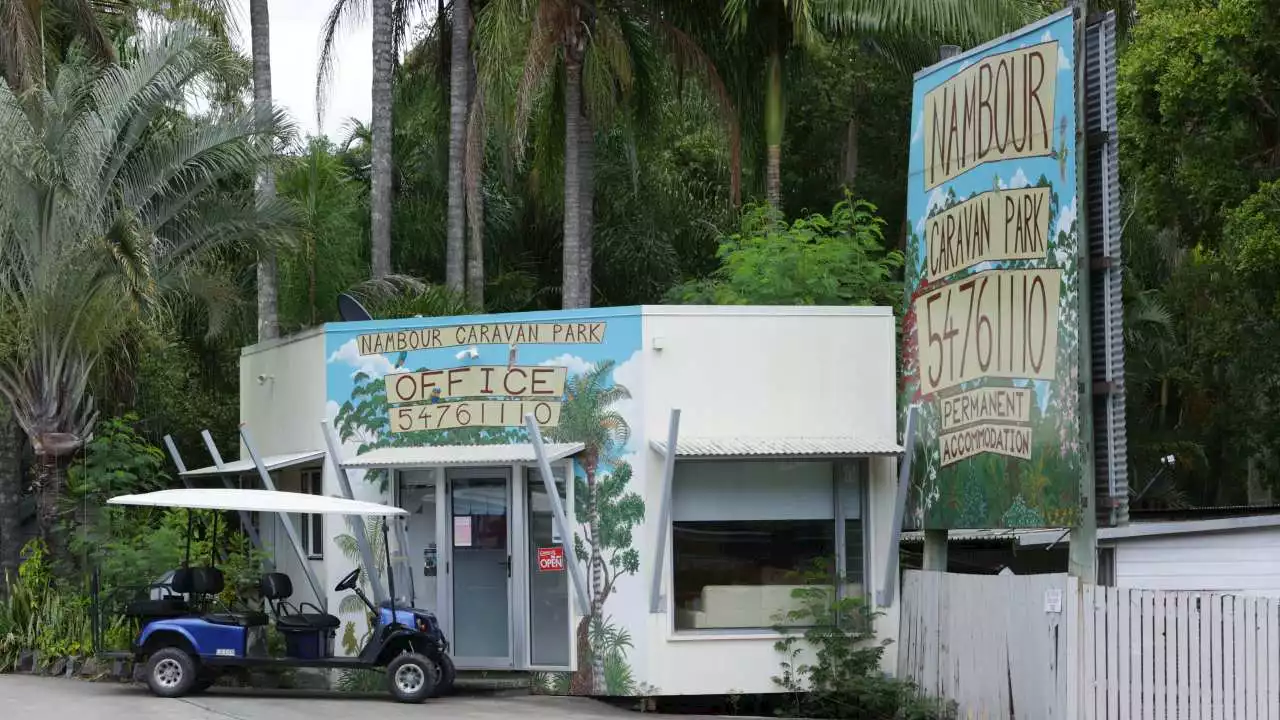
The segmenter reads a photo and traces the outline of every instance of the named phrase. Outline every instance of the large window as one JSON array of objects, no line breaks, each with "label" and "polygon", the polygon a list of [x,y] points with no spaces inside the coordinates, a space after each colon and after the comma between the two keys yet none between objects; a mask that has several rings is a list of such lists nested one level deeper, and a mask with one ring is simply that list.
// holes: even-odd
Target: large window
[{"label": "large window", "polygon": [[[324,544],[323,515],[316,514],[312,515],[305,514],[300,516],[301,538],[305,551],[309,559],[322,559]],[[310,469],[301,471],[300,478],[302,492],[315,495],[323,495],[323,478],[321,469]]]},{"label": "large window", "polygon": [[782,624],[786,613],[796,607],[793,590],[808,583],[831,586],[838,575],[845,579],[844,592],[861,593],[863,569],[862,483],[854,461],[838,463],[823,461],[682,461],[677,464],[673,487],[673,589],[677,631],[767,629]]}]

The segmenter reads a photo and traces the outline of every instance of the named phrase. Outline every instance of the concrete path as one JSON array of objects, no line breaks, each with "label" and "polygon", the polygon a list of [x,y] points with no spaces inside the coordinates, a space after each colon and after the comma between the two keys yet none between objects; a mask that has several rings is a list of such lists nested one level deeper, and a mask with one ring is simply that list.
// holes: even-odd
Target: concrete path
[{"label": "concrete path", "polygon": [[23,675],[0,675],[0,716],[7,720],[360,720],[367,717],[382,720],[431,717],[452,720],[639,720],[637,714],[588,699],[521,695],[495,696],[461,696],[432,700],[420,705],[397,704],[384,695],[355,696],[309,691],[277,691],[218,688],[196,696],[175,700],[156,698],[142,685],[100,683]]}]

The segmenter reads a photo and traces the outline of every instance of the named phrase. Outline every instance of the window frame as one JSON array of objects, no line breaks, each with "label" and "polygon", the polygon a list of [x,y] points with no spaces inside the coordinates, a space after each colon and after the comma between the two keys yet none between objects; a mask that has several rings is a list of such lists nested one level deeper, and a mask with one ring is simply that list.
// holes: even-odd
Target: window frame
[{"label": "window frame", "polygon": [[[692,465],[708,463],[805,462],[830,462],[832,466],[831,483],[833,510],[835,561],[841,575],[847,571],[848,555],[846,524],[848,519],[842,499],[841,467],[846,463],[850,465],[859,501],[859,516],[862,539],[861,556],[863,578],[861,598],[871,599],[869,559],[872,531],[868,517],[869,501],[870,459],[864,456],[850,457],[813,456],[809,457],[745,457],[677,458],[676,462]],[[664,530],[667,538],[666,566],[662,571],[666,574],[667,586],[665,604],[668,616],[667,629],[668,640],[679,641],[705,639],[769,639],[783,636],[772,627],[752,628],[721,628],[681,629],[676,627],[675,588],[675,490],[672,486],[672,513]],[[835,588],[836,598],[849,597],[846,582],[838,582]],[[740,522],[750,522],[751,518],[743,518]]]},{"label": "window frame", "polygon": [[[300,534],[304,550],[308,560],[324,560],[324,516],[319,514],[300,514]],[[323,468],[310,468],[299,470],[299,485],[301,493],[315,495],[323,495]]]}]

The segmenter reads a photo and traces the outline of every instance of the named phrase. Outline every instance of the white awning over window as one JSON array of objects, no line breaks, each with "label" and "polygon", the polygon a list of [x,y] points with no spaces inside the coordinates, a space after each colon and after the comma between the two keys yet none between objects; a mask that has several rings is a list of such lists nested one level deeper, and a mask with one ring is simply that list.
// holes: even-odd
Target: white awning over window
[{"label": "white awning over window", "polygon": [[[827,458],[873,456],[893,456],[902,453],[902,447],[892,440],[853,437],[769,438],[729,437],[721,438],[682,438],[678,440],[677,457],[694,459],[731,458]],[[652,448],[660,454],[666,455],[666,441],[651,441]]]},{"label": "white awning over window", "polygon": [[[349,469],[398,468],[474,465],[508,465],[520,463],[535,463],[537,458],[531,443],[510,443],[512,444],[391,447],[374,449],[344,461],[343,466]],[[554,462],[581,452],[584,448],[583,443],[546,443],[545,448],[549,462]]]},{"label": "white awning over window", "polygon": [[[313,450],[265,457],[261,458],[266,468],[269,472],[284,468],[309,464],[318,461],[322,461],[326,454],[324,450]],[[256,467],[251,459],[244,459],[224,463],[221,467],[211,466],[190,470],[179,474],[183,477],[200,477],[226,475],[237,475],[256,472]]]}]

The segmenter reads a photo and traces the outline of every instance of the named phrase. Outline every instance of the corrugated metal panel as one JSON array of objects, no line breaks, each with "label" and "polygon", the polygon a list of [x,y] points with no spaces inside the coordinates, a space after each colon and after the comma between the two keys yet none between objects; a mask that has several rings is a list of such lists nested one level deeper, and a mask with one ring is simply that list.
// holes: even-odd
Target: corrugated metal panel
[{"label": "corrugated metal panel", "polygon": [[[514,443],[512,444],[391,447],[374,449],[343,462],[344,467],[355,469],[427,467],[469,465],[497,465],[536,462],[536,456],[533,445],[528,443]],[[582,451],[585,446],[581,443],[545,443],[545,449],[549,460],[553,461],[565,458]]]},{"label": "corrugated metal panel", "polygon": [[[1015,541],[1021,536],[1045,532],[1045,529],[1030,529],[1018,528],[1016,529],[957,529],[949,530],[947,536],[948,542],[990,542]],[[901,535],[901,543],[918,544],[923,542],[924,536],[923,531],[904,531]]]},{"label": "corrugated metal panel", "polygon": [[[681,438],[678,442],[677,457],[820,457],[887,455],[898,455],[903,450],[895,441],[848,437],[814,438],[759,438],[730,437],[726,438]],[[654,441],[650,444],[659,453],[666,454],[666,442]]]},{"label": "corrugated metal panel", "polygon": [[[307,464],[325,458],[326,452],[322,450],[316,450],[263,457],[262,460],[268,471]],[[211,466],[190,470],[180,475],[184,477],[193,477],[244,474],[257,471],[251,459],[244,459],[225,463],[220,469],[216,466]]]},{"label": "corrugated metal panel", "polygon": [[1128,523],[1128,477],[1125,411],[1123,306],[1122,299],[1121,203],[1119,183],[1115,93],[1116,81],[1115,14],[1109,11],[1085,30],[1085,127],[1088,138],[1086,164],[1086,196],[1089,255],[1093,267],[1089,283],[1091,363],[1094,383],[1107,383],[1108,392],[1094,396],[1093,415],[1097,516],[1101,526]]}]

